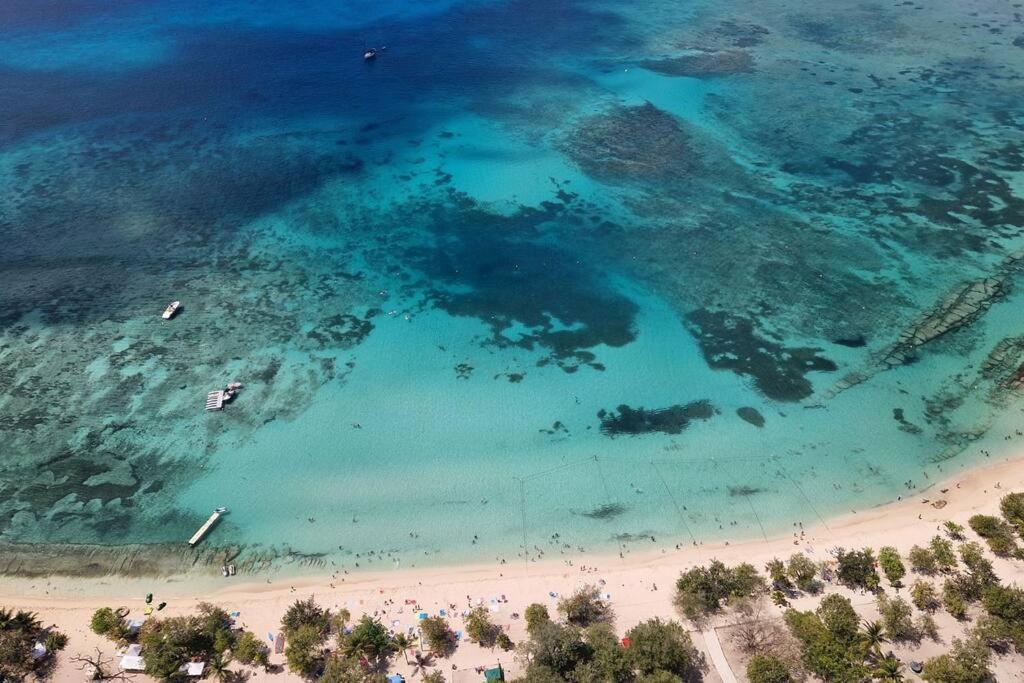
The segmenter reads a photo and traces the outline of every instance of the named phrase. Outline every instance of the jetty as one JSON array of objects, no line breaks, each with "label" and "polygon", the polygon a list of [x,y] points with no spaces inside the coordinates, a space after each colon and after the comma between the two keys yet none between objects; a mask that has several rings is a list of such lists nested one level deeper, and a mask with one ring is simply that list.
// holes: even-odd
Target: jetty
[{"label": "jetty", "polygon": [[189,546],[193,547],[200,542],[221,517],[221,515],[227,512],[227,507],[218,507],[214,511],[208,519],[196,532],[188,541]]}]

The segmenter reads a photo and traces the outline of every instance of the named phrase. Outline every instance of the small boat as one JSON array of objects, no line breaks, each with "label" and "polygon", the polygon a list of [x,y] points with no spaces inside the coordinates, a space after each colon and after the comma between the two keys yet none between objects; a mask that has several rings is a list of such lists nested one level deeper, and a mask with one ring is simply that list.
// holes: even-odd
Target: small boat
[{"label": "small boat", "polygon": [[364,51],[363,59],[368,61],[376,58],[378,52],[376,48],[369,48]]},{"label": "small boat", "polygon": [[229,575],[228,567],[225,565],[226,566],[222,566],[222,574],[224,577],[228,577]]},{"label": "small boat", "polygon": [[223,514],[228,512],[228,508],[226,507],[217,507],[219,508],[215,508],[214,512],[218,513]]},{"label": "small boat", "polygon": [[229,576],[234,576],[236,573],[235,565],[233,564],[229,564],[228,566],[228,570]]},{"label": "small boat", "polygon": [[163,320],[168,320],[172,318],[177,312],[181,307],[181,301],[172,301],[165,309],[162,315]]},{"label": "small boat", "polygon": [[149,592],[146,596],[145,601],[146,605],[151,603],[153,599],[153,594]]}]

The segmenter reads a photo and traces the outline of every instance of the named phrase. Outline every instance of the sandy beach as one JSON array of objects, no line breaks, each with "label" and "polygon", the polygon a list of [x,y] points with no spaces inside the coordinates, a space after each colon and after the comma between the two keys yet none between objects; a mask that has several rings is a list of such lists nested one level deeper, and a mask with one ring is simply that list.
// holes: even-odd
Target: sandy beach
[{"label": "sandy beach", "polygon": [[[324,606],[349,609],[353,615],[374,614],[398,631],[416,625],[416,607],[433,614],[444,608],[451,615],[484,603],[516,642],[526,633],[523,621],[512,617],[533,602],[545,603],[553,610],[558,597],[586,584],[598,584],[610,597],[620,632],[649,617],[677,618],[670,601],[675,578],[682,569],[716,558],[728,564],[747,561],[762,569],[768,559],[803,552],[815,560],[827,559],[829,548],[893,545],[905,554],[913,544],[926,543],[945,519],[965,523],[970,514],[996,512],[1001,494],[1024,489],[1024,458],[1007,458],[970,470],[894,503],[818,523],[806,520],[796,524],[792,535],[754,542],[669,546],[649,553],[516,563],[500,566],[464,566],[230,583],[181,576],[158,579],[5,579],[0,585],[0,605],[36,610],[45,623],[56,623],[72,638],[56,672],[56,680],[82,680],[83,675],[70,660],[76,653],[91,652],[98,647],[113,658],[114,646],[88,631],[89,617],[98,606],[127,606],[134,617],[143,614],[145,593],[153,592],[156,602],[167,601],[166,615],[186,614],[203,600],[240,612],[239,624],[263,637],[276,633],[281,615],[292,601],[312,595]],[[499,662],[515,671],[514,654],[463,644],[452,657],[437,664],[447,672]],[[1004,582],[1012,583],[1024,577],[1021,568],[999,559],[996,566]],[[394,668],[410,676],[411,668],[398,656]],[[728,679],[712,666],[706,680]],[[697,647],[708,651],[707,639],[694,634]],[[298,680],[294,675],[281,673],[274,680]],[[451,620],[457,631],[462,625],[457,615]],[[709,663],[718,658],[709,652]]]}]

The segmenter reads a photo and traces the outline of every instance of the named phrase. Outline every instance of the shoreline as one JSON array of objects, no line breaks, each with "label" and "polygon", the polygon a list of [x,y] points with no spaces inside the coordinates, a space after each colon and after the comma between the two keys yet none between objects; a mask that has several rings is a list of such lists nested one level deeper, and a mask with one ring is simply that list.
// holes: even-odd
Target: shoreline
[{"label": "shoreline", "polygon": [[[803,553],[815,560],[830,559],[828,548],[894,545],[904,556],[913,544],[926,544],[947,518],[966,526],[968,517],[979,512],[998,514],[999,498],[1012,491],[1024,491],[1024,452],[946,478],[901,500],[803,526],[788,536],[738,542],[683,545],[619,557],[606,555],[559,560],[549,559],[498,566],[492,563],[301,577],[296,576],[228,584],[220,577],[121,578],[116,576],[88,579],[68,577],[0,579],[0,606],[10,609],[27,609],[37,613],[43,622],[56,624],[72,639],[54,674],[54,681],[80,680],[82,673],[70,659],[77,654],[100,652],[111,658],[119,657],[114,644],[89,630],[90,617],[98,607],[128,607],[133,618],[145,613],[144,595],[154,593],[154,603],[169,603],[159,616],[176,616],[193,613],[198,603],[209,602],[239,613],[238,624],[262,638],[277,633],[282,615],[295,600],[313,596],[319,604],[332,610],[348,609],[355,618],[369,613],[397,632],[416,628],[418,610],[435,613],[447,608],[453,629],[463,628],[459,611],[474,605],[488,605],[493,619],[516,642],[526,637],[524,620],[513,615],[524,613],[527,606],[538,601],[554,611],[559,598],[587,584],[600,585],[616,614],[616,630],[623,631],[646,619],[680,620],[671,602],[676,577],[684,570],[717,558],[729,566],[748,561],[761,571],[768,560]],[[498,663],[514,674],[518,665],[514,653],[464,645],[437,666],[463,670]],[[414,670],[399,657],[394,659],[390,669],[411,678]],[[704,653],[714,637],[687,627]],[[1018,574],[999,559],[996,570],[1009,578]],[[282,673],[279,680],[300,681],[294,674]],[[283,664],[282,655],[272,655],[271,663]]]},{"label": "shoreline", "polygon": [[[606,553],[582,554],[566,559],[517,560],[501,566],[495,563],[465,563],[385,570],[370,569],[335,575],[319,570],[308,574],[276,576],[260,581],[229,582],[218,576],[181,573],[158,576],[109,574],[97,577],[63,575],[49,576],[0,576],[0,602],[26,604],[31,601],[56,605],[66,600],[101,599],[123,591],[130,586],[159,586],[166,594],[180,599],[201,589],[208,599],[246,595],[265,595],[283,591],[319,589],[323,592],[381,584],[401,586],[413,583],[499,580],[512,581],[573,573],[579,566],[598,567],[606,574],[669,565],[678,568],[715,559],[756,558],[802,551],[814,555],[823,555],[828,547],[877,546],[896,543],[886,540],[902,532],[954,518],[997,507],[999,497],[1013,490],[1024,490],[1024,452],[951,475],[896,501],[795,527],[795,534],[734,542],[720,541],[630,553],[624,557]],[[224,549],[213,548],[203,555],[203,564],[209,564]],[[133,553],[146,548],[133,546]],[[805,532],[802,541],[796,532]]]}]

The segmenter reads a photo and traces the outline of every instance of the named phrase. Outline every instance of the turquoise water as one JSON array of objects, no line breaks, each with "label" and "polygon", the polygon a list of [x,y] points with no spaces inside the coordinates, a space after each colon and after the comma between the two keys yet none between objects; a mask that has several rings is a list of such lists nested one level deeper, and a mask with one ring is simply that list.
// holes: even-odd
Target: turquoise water
[{"label": "turquoise water", "polygon": [[[0,6],[0,402],[0,534],[7,541],[95,543],[183,542],[216,505],[232,509],[208,541],[266,555],[295,553],[363,567],[655,549],[678,543],[768,535],[897,498],[960,469],[1019,447],[1024,331],[1020,285],[1024,238],[1024,24],[1002,3],[872,5],[843,1],[809,9],[804,3],[529,1],[225,3],[13,1]],[[204,394],[237,379],[246,386],[223,413],[204,413]],[[181,316],[164,323],[158,315],[171,298],[185,303]],[[372,63],[361,59],[364,45],[386,46]]]}]

